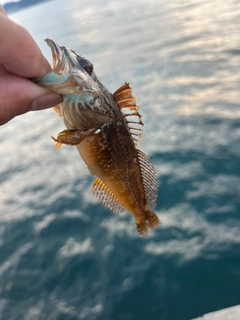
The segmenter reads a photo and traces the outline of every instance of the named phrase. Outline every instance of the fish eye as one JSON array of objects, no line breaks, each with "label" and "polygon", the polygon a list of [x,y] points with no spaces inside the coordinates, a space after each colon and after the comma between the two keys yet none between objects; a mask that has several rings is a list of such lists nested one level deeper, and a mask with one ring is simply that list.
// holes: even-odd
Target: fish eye
[{"label": "fish eye", "polygon": [[84,58],[78,55],[77,54],[77,59],[79,63],[89,75],[91,75],[93,71],[93,64],[91,62]]},{"label": "fish eye", "polygon": [[90,62],[87,66],[83,66],[83,67],[88,74],[91,75],[93,71],[93,66]]}]

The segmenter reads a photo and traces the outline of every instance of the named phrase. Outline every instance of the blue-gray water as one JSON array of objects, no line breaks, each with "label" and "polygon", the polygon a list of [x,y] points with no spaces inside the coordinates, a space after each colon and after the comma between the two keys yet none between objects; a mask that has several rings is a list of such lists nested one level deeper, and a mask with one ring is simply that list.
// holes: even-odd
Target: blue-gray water
[{"label": "blue-gray water", "polygon": [[92,179],[74,147],[64,146],[56,153],[50,136],[64,129],[63,121],[51,110],[32,113],[18,117],[0,128],[0,202],[0,319],[7,320],[149,320],[188,320],[203,314],[240,303],[240,71],[240,1],[212,1],[206,0],[184,1],[134,1],[73,1],[59,0],[44,3],[11,15],[12,19],[28,29],[51,62],[50,51],[43,40],[47,36],[61,44],[72,48],[93,62],[97,74],[103,83],[113,92],[126,81],[131,82],[145,125],[145,136],[140,148],[150,157],[156,168],[159,187],[159,197],[156,211],[161,221],[161,227],[142,239],[138,237],[132,216],[128,214],[122,216],[111,213],[98,204],[91,193]]}]

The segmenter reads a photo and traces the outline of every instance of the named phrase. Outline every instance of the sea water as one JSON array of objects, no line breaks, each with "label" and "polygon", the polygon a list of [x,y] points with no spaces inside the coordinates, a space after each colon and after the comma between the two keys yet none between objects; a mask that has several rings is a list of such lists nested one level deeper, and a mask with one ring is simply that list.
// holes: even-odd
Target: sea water
[{"label": "sea water", "polygon": [[148,155],[156,168],[159,191],[156,212],[161,222],[161,226],[143,238],[138,237],[133,216],[129,214],[117,215],[104,208],[91,194],[91,187],[94,180],[74,147],[64,146],[56,153],[51,137],[64,129],[63,121],[51,110],[29,113],[16,118],[0,128],[0,319],[7,320],[149,320],[188,320],[203,314],[240,303],[240,35],[240,6],[238,1],[212,1],[206,0],[184,1],[131,0],[117,1],[58,0],[45,3],[11,14],[10,18],[28,29],[47,58],[51,61],[50,51],[43,39],[48,37],[60,44],[71,48],[91,61],[100,80],[112,92],[126,82],[130,82],[145,125],[145,133],[140,149]]}]

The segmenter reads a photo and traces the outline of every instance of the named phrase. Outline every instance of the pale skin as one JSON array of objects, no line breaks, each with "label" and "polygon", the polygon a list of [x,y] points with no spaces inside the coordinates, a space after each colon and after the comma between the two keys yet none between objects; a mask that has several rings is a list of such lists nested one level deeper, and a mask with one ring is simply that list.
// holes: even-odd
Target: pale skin
[{"label": "pale skin", "polygon": [[0,4],[0,23],[1,27],[0,38],[0,125],[4,124],[18,115],[31,111],[40,110],[52,107],[58,104],[62,101],[62,97],[55,93],[34,83],[30,79],[46,75],[51,71],[51,67],[41,52],[38,46],[27,30],[10,20]]}]

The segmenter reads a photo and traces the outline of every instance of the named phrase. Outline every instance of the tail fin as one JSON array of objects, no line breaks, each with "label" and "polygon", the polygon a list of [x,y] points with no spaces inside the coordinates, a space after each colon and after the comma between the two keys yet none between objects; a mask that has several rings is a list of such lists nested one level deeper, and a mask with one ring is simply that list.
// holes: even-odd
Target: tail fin
[{"label": "tail fin", "polygon": [[145,212],[144,217],[142,220],[136,222],[136,227],[139,234],[141,236],[145,235],[149,230],[153,229],[159,225],[160,223],[160,222],[156,214],[153,212],[149,210]]}]

